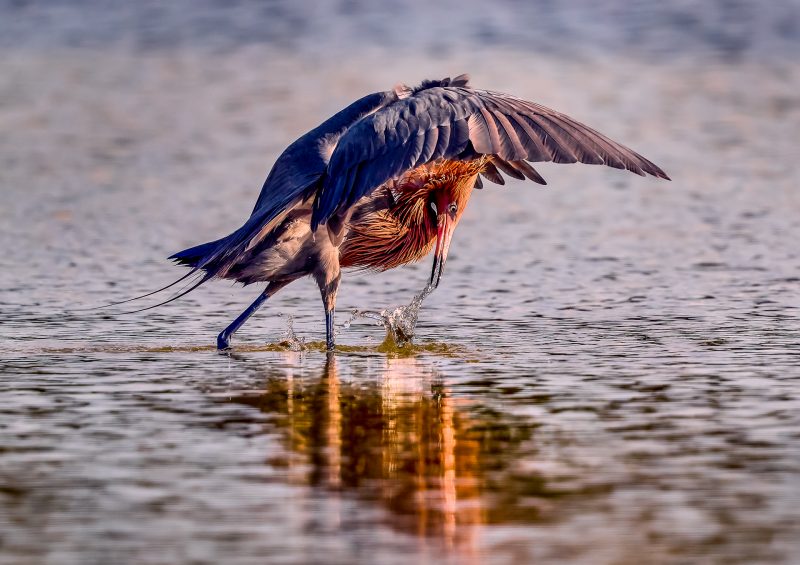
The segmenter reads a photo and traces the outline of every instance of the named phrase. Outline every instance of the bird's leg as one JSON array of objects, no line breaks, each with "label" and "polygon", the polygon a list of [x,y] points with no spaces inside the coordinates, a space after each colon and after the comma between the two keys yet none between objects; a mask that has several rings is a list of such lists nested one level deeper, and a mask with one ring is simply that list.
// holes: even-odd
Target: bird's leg
[{"label": "bird's leg", "polygon": [[341,278],[340,272],[337,272],[336,276],[327,282],[318,280],[320,288],[323,304],[325,309],[326,325],[326,347],[328,351],[332,351],[335,346],[334,327],[335,305],[338,288]]},{"label": "bird's leg", "polygon": [[335,339],[334,332],[335,326],[334,322],[335,314],[335,307],[328,309],[326,308],[325,314],[326,320],[326,350],[330,352],[334,350],[335,346]]},{"label": "bird's leg", "polygon": [[246,309],[227,327],[217,336],[217,348],[220,350],[225,350],[230,348],[230,338],[266,301],[271,296],[286,285],[288,282],[280,281],[282,282],[270,282],[267,287],[251,305]]}]

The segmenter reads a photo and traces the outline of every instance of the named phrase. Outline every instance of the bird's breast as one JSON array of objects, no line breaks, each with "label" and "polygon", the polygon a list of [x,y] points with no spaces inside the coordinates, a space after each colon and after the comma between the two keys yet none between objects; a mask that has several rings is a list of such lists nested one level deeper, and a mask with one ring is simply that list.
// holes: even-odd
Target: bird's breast
[{"label": "bird's breast", "polygon": [[351,223],[349,232],[342,245],[340,263],[343,268],[353,267],[381,271],[391,269],[404,264],[420,260],[431,251],[435,242],[436,232],[431,227],[424,223],[417,225],[404,225],[387,210],[382,210],[360,218],[355,222]]}]

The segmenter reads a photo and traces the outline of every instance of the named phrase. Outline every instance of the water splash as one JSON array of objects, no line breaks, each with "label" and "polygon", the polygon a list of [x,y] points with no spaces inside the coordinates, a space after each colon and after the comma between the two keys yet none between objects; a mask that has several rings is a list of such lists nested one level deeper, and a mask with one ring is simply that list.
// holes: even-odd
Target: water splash
[{"label": "water splash", "polygon": [[[356,319],[361,319],[375,320],[376,324],[384,327],[387,332],[386,338],[378,349],[385,348],[394,352],[412,345],[418,319],[419,311],[423,301],[433,292],[434,287],[429,283],[416,295],[412,299],[408,305],[384,309],[380,311],[364,310],[353,310],[349,318],[334,330],[334,335],[338,336],[342,331],[348,329]],[[286,327],[280,341],[275,345],[282,350],[299,351],[306,351],[310,349],[316,349],[317,342],[307,343],[304,337],[299,336],[294,330],[293,315],[283,313],[279,316],[286,318]],[[325,342],[319,342],[323,347]]]},{"label": "water splash", "polygon": [[418,294],[414,296],[408,305],[384,309],[379,312],[367,310],[354,310],[349,320],[344,323],[343,328],[348,328],[355,319],[363,318],[375,320],[379,325],[383,325],[387,331],[387,340],[391,340],[395,344],[400,347],[413,342],[419,312],[422,302],[433,292],[434,288],[432,284],[427,284]]},{"label": "water splash", "polygon": [[293,323],[294,317],[290,314],[278,314],[283,317],[286,318],[287,324],[286,328],[283,334],[283,338],[279,344],[286,347],[292,351],[304,351],[308,348],[305,342],[305,338],[298,336],[295,331]]}]

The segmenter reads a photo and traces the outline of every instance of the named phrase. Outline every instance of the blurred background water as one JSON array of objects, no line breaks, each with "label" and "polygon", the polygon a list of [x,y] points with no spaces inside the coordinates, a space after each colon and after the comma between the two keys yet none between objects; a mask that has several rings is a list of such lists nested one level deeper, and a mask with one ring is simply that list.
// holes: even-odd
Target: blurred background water
[{"label": "blurred background water", "polygon": [[[136,2],[4,0],[0,4],[0,467],[0,563],[627,563],[800,563],[799,258],[800,2],[496,1],[492,2]],[[401,356],[375,352],[384,330],[358,321],[338,336],[350,349],[329,360],[320,351],[293,352],[277,347],[292,314],[296,333],[310,342],[325,331],[318,294],[311,281],[289,286],[238,334],[239,351],[228,357],[210,349],[216,335],[258,292],[216,282],[165,308],[131,316],[73,311],[155,289],[180,273],[163,258],[176,250],[226,234],[246,219],[274,157],[297,136],[364,93],[469,71],[476,86],[509,92],[557,108],[640,151],[671,174],[671,184],[599,167],[541,164],[548,188],[511,181],[476,193],[456,234],[444,280],[420,312],[419,352]],[[425,263],[381,275],[346,275],[340,294],[340,312],[404,304],[423,286],[430,266]]]}]

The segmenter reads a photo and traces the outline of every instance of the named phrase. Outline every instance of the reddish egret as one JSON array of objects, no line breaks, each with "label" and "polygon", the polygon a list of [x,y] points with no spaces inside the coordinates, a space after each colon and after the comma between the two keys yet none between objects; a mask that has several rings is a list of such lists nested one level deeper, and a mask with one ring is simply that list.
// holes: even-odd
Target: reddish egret
[{"label": "reddish egret", "polygon": [[257,299],[218,336],[217,347],[227,349],[232,335],[270,297],[294,280],[311,275],[319,286],[326,315],[326,341],[328,349],[334,348],[334,311],[342,268],[354,267],[381,271],[423,258],[436,245],[429,287],[438,286],[453,233],[474,188],[482,188],[480,175],[497,184],[505,184],[501,171],[509,176],[547,184],[528,162],[540,162],[601,164],[668,180],[667,174],[646,158],[567,116],[540,105],[502,93],[471,88],[465,74],[452,79],[426,81],[416,88],[400,85],[391,90],[362,97],[291,144],[276,161],[265,182],[252,213],[244,225],[226,237],[183,250],[169,258],[193,269],[182,280],[197,272],[200,278],[187,290],[167,301],[175,300],[213,278],[229,279],[246,284],[266,282],[267,286]]}]

